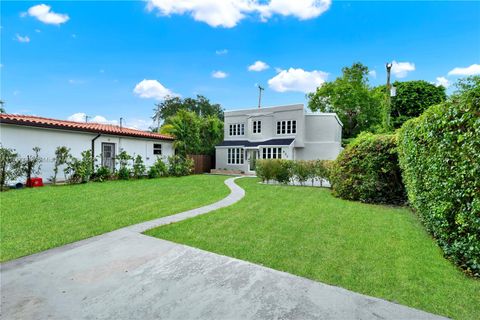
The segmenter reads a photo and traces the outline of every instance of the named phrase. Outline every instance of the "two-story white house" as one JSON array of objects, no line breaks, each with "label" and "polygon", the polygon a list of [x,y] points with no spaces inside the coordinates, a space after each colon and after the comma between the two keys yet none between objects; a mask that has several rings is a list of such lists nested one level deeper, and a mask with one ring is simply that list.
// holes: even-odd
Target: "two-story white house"
[{"label": "two-story white house", "polygon": [[335,113],[306,113],[303,104],[229,111],[225,111],[224,131],[224,141],[216,147],[216,170],[224,169],[251,173],[255,171],[255,159],[272,159],[313,160],[319,159],[326,160],[334,160],[342,149],[341,144],[342,124]]}]

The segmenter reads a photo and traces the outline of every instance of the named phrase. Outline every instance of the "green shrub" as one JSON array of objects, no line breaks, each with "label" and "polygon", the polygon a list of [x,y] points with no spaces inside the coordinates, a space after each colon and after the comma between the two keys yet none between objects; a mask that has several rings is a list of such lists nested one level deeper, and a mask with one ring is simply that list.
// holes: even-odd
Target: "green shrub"
[{"label": "green shrub", "polygon": [[93,161],[92,157],[91,150],[86,150],[81,153],[81,159],[78,159],[72,156],[70,156],[66,163],[66,168],[64,169],[65,175],[68,175],[68,183],[85,183],[89,181],[93,173]]},{"label": "green shrub", "polygon": [[305,182],[312,177],[312,175],[313,167],[311,166],[309,161],[299,160],[294,162],[293,169],[293,176],[299,181],[302,186]]},{"label": "green shrub", "polygon": [[0,191],[6,190],[6,184],[10,181],[14,180],[21,176],[22,176],[22,162],[18,154],[12,149],[5,148],[0,145]]},{"label": "green shrub", "polygon": [[293,176],[293,162],[289,160],[279,159],[275,159],[271,160],[274,165],[273,167],[274,171],[274,179],[278,182],[284,184],[288,184],[291,180]]},{"label": "green shrub", "polygon": [[133,174],[135,178],[141,178],[145,175],[146,169],[142,158],[141,155],[137,155],[135,158],[133,166]]},{"label": "green shrub", "polygon": [[104,166],[99,167],[92,177],[94,181],[101,182],[109,180],[111,178],[111,174],[112,174],[109,168]]},{"label": "green shrub", "polygon": [[313,162],[313,167],[312,169],[314,170],[313,179],[315,179],[319,181],[321,187],[323,185],[323,181],[325,180],[329,181],[330,179],[330,175],[331,167],[333,163],[333,161],[329,160],[317,160]]},{"label": "green shrub", "polygon": [[265,159],[261,159],[256,161],[256,175],[260,178],[261,178],[263,182],[268,182],[268,181],[273,179],[275,174],[273,162],[270,160]]},{"label": "green shrub", "polygon": [[123,180],[128,180],[132,174],[132,171],[128,166],[129,161],[133,159],[126,151],[121,151],[116,157],[117,162],[118,161],[119,165],[119,169],[117,173],[117,175],[118,179]]},{"label": "green shrub", "polygon": [[185,176],[191,174],[193,170],[194,164],[193,159],[187,157],[183,157],[178,155],[175,155],[168,157],[168,173],[173,176]]},{"label": "green shrub", "polygon": [[330,177],[333,193],[335,196],[349,200],[353,200],[370,203],[403,204],[406,200],[406,192],[401,178],[401,174],[398,162],[396,143],[397,140],[395,135],[376,135],[369,133],[363,133],[350,143],[340,154],[332,167]]},{"label": "green shrub", "polygon": [[157,158],[156,162],[150,167],[148,173],[148,177],[152,179],[153,178],[157,178],[168,175],[168,170],[166,165],[162,159],[161,158]]},{"label": "green shrub", "polygon": [[434,236],[447,257],[471,274],[480,276],[480,77],[474,77],[460,83],[461,90],[448,101],[430,108],[422,115],[405,123],[399,131],[399,157],[410,203],[417,211],[428,231]]}]

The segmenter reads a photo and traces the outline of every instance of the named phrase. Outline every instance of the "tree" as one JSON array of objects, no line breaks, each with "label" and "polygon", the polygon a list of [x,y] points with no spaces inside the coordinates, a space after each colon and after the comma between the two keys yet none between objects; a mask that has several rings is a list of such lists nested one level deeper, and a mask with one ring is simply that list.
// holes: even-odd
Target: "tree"
[{"label": "tree", "polygon": [[0,146],[0,191],[5,191],[5,186],[8,181],[13,180],[17,178],[22,175],[22,163],[17,153],[12,149],[4,148]]},{"label": "tree", "polygon": [[34,155],[28,155],[26,159],[22,162],[22,167],[23,171],[27,178],[27,183],[31,178],[31,176],[39,173],[40,172],[42,159],[39,155],[39,153],[41,149],[38,147],[34,147],[32,150],[34,151]]},{"label": "tree", "polygon": [[52,179],[53,184],[56,184],[57,180],[57,178],[58,170],[61,165],[65,165],[69,159],[70,153],[70,149],[65,146],[58,146],[55,151],[54,170],[54,175]]},{"label": "tree", "polygon": [[[438,104],[446,100],[445,86],[438,86],[422,80],[417,81],[412,81],[400,82],[396,81],[392,84],[396,89],[396,95],[391,98],[391,112],[390,114],[391,124],[395,129],[400,127],[406,121],[411,118],[415,118],[421,114],[429,107],[433,105]],[[374,89],[378,93],[386,93],[386,86],[380,86]]]},{"label": "tree", "polygon": [[6,111],[4,107],[4,103],[5,104],[3,100],[0,100],[0,114],[6,113]]},{"label": "tree", "polygon": [[343,138],[353,138],[362,131],[371,130],[381,122],[381,100],[378,95],[370,87],[368,83],[368,68],[360,63],[355,63],[350,67],[345,67],[341,70],[343,75],[331,82],[328,82],[317,88],[316,92],[308,94],[309,101],[308,106],[312,111],[335,112],[343,123]]},{"label": "tree", "polygon": [[174,147],[180,156],[185,157],[189,154],[196,154],[200,148],[200,119],[194,112],[185,110],[180,110],[175,115],[168,118],[162,127],[161,132],[175,137]]},{"label": "tree", "polygon": [[202,154],[206,154],[215,155],[215,146],[223,141],[224,133],[224,124],[221,120],[214,116],[209,116],[205,117],[200,117],[200,140],[199,149],[197,153]]},{"label": "tree", "polygon": [[168,97],[163,101],[155,105],[154,114],[152,118],[158,123],[166,121],[169,117],[173,117],[181,110],[189,111],[193,112],[197,115],[202,117],[213,116],[223,121],[223,110],[219,104],[213,104],[205,97],[198,94],[196,98],[187,98],[183,99],[179,97]]}]

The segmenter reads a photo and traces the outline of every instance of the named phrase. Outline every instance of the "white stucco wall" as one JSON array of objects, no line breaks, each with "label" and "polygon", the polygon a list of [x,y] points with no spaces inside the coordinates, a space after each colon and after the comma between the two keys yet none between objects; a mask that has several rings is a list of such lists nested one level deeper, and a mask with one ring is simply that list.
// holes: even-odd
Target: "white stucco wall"
[{"label": "white stucco wall", "polygon": [[[91,150],[91,142],[98,134],[85,132],[50,129],[22,126],[7,124],[0,124],[0,142],[3,147],[14,149],[23,158],[33,154],[32,148],[39,146],[41,150],[39,154],[42,159],[41,172],[38,176],[43,178],[43,182],[48,182],[48,179],[53,176],[53,172],[55,152],[56,148],[60,146],[65,146],[71,149],[70,152],[72,156],[80,158],[82,151]],[[95,155],[99,156],[101,153],[102,142],[115,143],[116,154],[124,150],[130,155],[135,156],[139,154],[142,156],[144,162],[147,167],[151,166],[157,159],[157,155],[153,155],[153,144],[162,144],[162,160],[174,154],[173,144],[172,141],[157,140],[140,138],[109,135],[101,135],[95,142]],[[58,178],[59,181],[63,180],[63,168],[60,168]],[[101,165],[100,160],[95,163]]]}]

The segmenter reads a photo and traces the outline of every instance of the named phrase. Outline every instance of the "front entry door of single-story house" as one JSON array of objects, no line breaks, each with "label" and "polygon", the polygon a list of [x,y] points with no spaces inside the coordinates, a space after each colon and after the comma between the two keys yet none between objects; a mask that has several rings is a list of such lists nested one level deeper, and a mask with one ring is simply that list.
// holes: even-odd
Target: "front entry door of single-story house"
[{"label": "front entry door of single-story house", "polygon": [[113,173],[115,166],[115,143],[102,143],[102,166],[109,168]]}]

